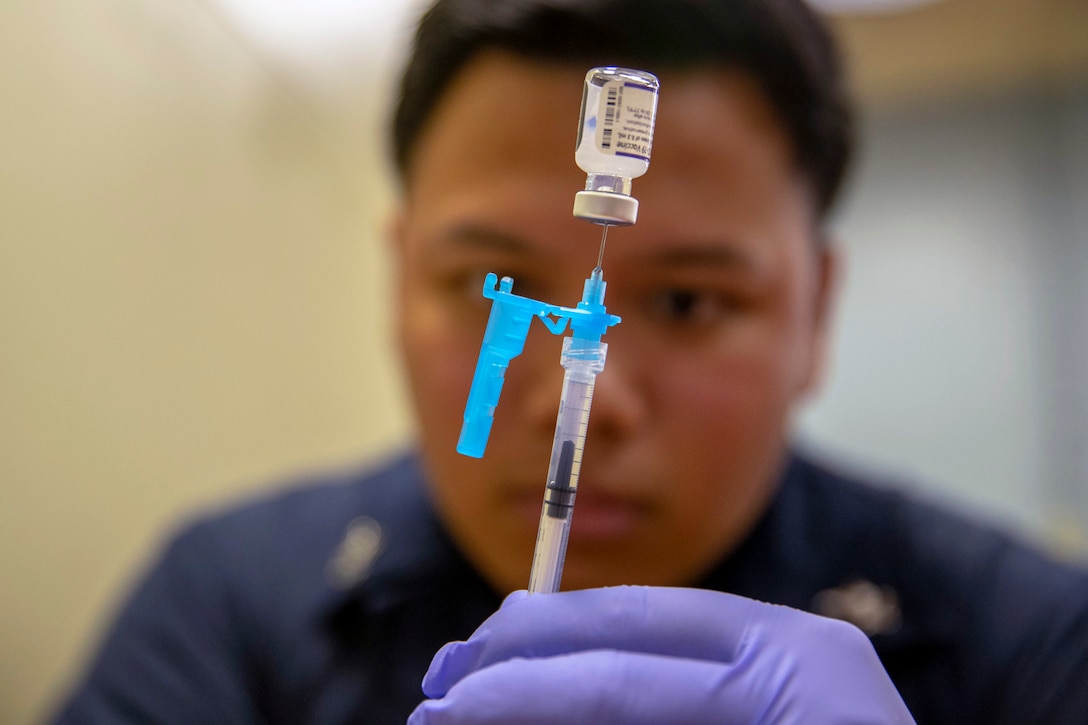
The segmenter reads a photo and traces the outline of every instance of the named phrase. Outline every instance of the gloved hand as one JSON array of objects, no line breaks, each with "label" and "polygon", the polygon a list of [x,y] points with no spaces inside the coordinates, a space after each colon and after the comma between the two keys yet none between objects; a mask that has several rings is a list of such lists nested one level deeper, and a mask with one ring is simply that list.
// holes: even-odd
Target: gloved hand
[{"label": "gloved hand", "polygon": [[435,656],[422,684],[428,698],[413,712],[408,725],[563,723],[611,724],[760,723],[851,724],[914,723],[865,635],[851,625],[788,608],[706,590],[648,587],[615,587],[550,594],[515,593],[465,642],[448,643]]}]

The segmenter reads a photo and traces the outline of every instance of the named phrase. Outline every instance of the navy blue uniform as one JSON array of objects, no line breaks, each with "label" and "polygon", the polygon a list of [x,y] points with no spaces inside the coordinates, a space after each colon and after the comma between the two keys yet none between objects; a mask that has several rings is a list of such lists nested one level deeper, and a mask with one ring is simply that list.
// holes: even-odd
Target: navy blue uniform
[{"label": "navy blue uniform", "polygon": [[[379,471],[317,481],[193,524],[176,537],[127,603],[87,674],[57,719],[65,723],[402,723],[421,698],[420,681],[435,651],[447,641],[466,638],[501,602],[455,549],[428,504],[417,460],[404,457]],[[866,630],[918,723],[1088,723],[1088,572],[1051,561],[1003,535],[896,492],[850,480],[794,456],[771,508],[742,546],[697,585],[852,619]]]}]

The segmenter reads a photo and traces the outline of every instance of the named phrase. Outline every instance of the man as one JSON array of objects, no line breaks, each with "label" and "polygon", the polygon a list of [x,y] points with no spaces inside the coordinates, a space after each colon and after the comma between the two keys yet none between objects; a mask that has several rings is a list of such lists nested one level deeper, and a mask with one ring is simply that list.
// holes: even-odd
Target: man
[{"label": "man", "polygon": [[[421,23],[394,121],[394,149],[402,184],[402,201],[391,226],[398,276],[400,337],[419,424],[418,452],[374,472],[321,481],[194,524],[176,538],[125,608],[86,679],[59,718],[62,722],[398,722],[437,723],[500,722],[890,722],[967,723],[1078,722],[1088,715],[1088,574],[1053,563],[993,532],[898,494],[841,477],[789,450],[790,412],[819,380],[835,278],[834,256],[822,229],[850,156],[850,114],[837,57],[824,28],[800,0],[440,0]],[[573,136],[584,72],[600,64],[629,65],[659,74],[662,89],[651,169],[633,185],[642,206],[636,226],[613,232],[604,262],[609,309],[624,320],[608,333],[609,365],[598,379],[563,583],[567,593],[515,595],[527,581],[559,394],[558,342],[548,334],[535,334],[510,369],[485,458],[461,458],[453,450],[487,312],[480,290],[485,272],[510,275],[520,295],[572,306],[596,260],[599,229],[570,216],[571,203],[585,176],[573,164]]]}]

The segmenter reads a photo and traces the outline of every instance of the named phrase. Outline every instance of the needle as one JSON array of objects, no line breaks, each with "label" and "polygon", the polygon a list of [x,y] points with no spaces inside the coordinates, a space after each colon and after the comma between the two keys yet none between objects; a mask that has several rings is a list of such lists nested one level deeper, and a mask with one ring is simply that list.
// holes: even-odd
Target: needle
[{"label": "needle", "polygon": [[603,260],[603,256],[607,237],[607,233],[609,225],[604,223],[600,245],[599,254],[597,262],[597,269],[601,269]]}]

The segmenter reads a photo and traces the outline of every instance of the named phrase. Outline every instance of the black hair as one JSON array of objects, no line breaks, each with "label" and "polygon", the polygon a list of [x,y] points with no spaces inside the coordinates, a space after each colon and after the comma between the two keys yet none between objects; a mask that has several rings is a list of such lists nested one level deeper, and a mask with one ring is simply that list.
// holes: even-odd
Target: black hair
[{"label": "black hair", "polygon": [[419,137],[444,91],[469,60],[484,49],[500,49],[534,60],[583,63],[587,68],[598,65],[619,65],[658,71],[718,67],[740,70],[754,80],[770,102],[792,142],[795,163],[811,185],[816,209],[822,218],[833,205],[845,176],[853,148],[853,109],[839,52],[827,26],[803,0],[437,0],[421,19],[402,79],[392,123],[393,159],[399,175],[406,178]]}]

